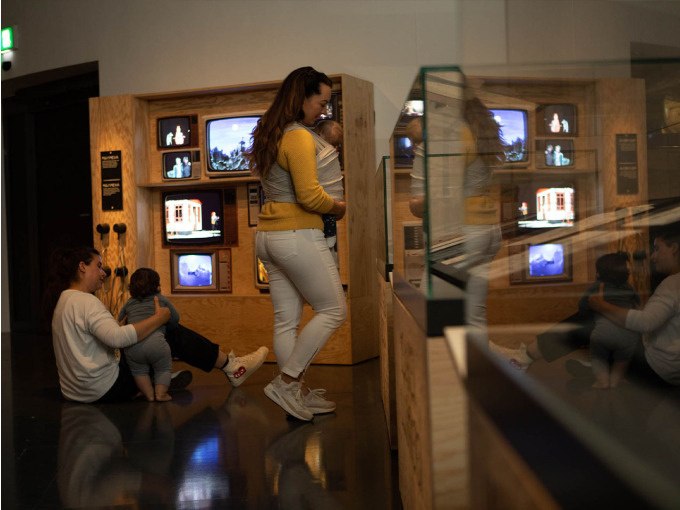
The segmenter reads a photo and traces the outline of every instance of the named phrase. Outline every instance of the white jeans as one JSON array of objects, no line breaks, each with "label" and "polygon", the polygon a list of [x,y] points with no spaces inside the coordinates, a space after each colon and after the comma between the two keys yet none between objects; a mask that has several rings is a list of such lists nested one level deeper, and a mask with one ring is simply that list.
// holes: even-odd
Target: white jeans
[{"label": "white jeans", "polygon": [[500,249],[501,241],[501,231],[499,225],[464,225],[463,230],[465,238],[466,267],[469,273],[466,288],[466,304],[465,308],[466,322],[470,327],[469,331],[471,335],[486,343],[488,342],[487,327],[487,301],[489,273],[491,262]]},{"label": "white jeans", "polygon": [[[322,231],[317,229],[302,229],[290,231],[258,231],[256,235],[256,252],[267,270],[270,292],[274,309],[274,349],[280,370],[295,379],[303,373],[334,331],[346,320],[346,301],[337,267]],[[315,312],[314,316],[298,334],[298,329],[305,300],[309,303]]]}]

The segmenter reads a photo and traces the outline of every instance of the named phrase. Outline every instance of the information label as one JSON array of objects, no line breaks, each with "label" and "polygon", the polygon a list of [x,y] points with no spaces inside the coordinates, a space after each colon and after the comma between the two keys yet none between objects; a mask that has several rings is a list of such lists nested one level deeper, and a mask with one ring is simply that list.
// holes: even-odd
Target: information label
[{"label": "information label", "polygon": [[107,151],[100,153],[101,163],[102,208],[103,211],[118,210],[123,210],[122,179],[122,166],[121,151]]},{"label": "information label", "polygon": [[617,183],[617,194],[622,195],[632,195],[638,193],[637,134],[616,134],[616,161]]}]

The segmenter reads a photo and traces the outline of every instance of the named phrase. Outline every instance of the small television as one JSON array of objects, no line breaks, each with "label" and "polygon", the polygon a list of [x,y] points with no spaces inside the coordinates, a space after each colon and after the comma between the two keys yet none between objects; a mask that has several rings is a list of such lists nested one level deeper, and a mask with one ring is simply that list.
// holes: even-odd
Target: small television
[{"label": "small television", "polygon": [[407,135],[395,133],[393,137],[394,165],[398,168],[409,168],[413,166],[413,162],[415,155],[414,146],[411,140]]},{"label": "small television", "polygon": [[245,153],[252,143],[252,134],[261,115],[242,115],[214,118],[206,120],[206,137],[207,161],[206,174],[211,177],[221,177],[246,176],[250,175],[249,166]]},{"label": "small television", "polygon": [[159,148],[189,147],[197,145],[197,127],[198,119],[197,115],[187,115],[183,116],[179,116],[159,118],[157,122],[158,129],[157,138]]},{"label": "small television", "polygon": [[255,287],[262,290],[269,288],[269,281],[267,272],[265,267],[259,257],[255,256]]},{"label": "small television", "polygon": [[577,112],[575,104],[544,104],[537,107],[536,115],[537,127],[537,134],[540,136],[558,136],[562,137],[569,136],[575,136],[577,133]]},{"label": "small television", "polygon": [[192,151],[187,150],[185,151],[178,151],[166,152],[162,154],[162,179],[168,181],[200,179],[200,151],[196,150]]},{"label": "small television", "polygon": [[231,278],[231,252],[229,248],[215,249],[196,248],[198,249],[183,249],[171,250],[170,254],[171,270],[171,293],[196,293],[209,292],[228,293],[232,291]]},{"label": "small television", "polygon": [[332,93],[330,102],[326,105],[326,111],[319,116],[319,121],[330,119],[334,120],[341,123],[340,106],[340,98],[338,93]]},{"label": "small television", "polygon": [[528,111],[520,109],[508,109],[492,108],[491,111],[494,119],[500,127],[500,133],[504,149],[505,162],[510,164],[528,162],[528,156],[527,142],[528,134]]},{"label": "small television", "polygon": [[515,213],[517,221],[517,227],[521,230],[552,229],[552,228],[573,227],[576,218],[575,191],[573,184],[548,182],[544,183],[526,183],[518,186],[515,204]]},{"label": "small television", "polygon": [[572,270],[571,255],[569,243],[560,241],[540,244],[527,244],[509,247],[510,263],[510,283],[535,283],[572,281]]},{"label": "small television", "polygon": [[162,197],[163,216],[165,227],[163,231],[163,241],[165,246],[178,245],[223,245],[225,240],[223,191],[219,189],[196,189],[167,192],[163,192]]},{"label": "small television", "polygon": [[575,163],[575,153],[573,140],[569,139],[542,139],[536,141],[536,165],[539,167],[555,168],[564,167],[573,167]]},{"label": "small television", "polygon": [[417,99],[406,100],[402,108],[401,114],[405,116],[411,117],[416,116],[423,116],[424,112],[424,101]]}]

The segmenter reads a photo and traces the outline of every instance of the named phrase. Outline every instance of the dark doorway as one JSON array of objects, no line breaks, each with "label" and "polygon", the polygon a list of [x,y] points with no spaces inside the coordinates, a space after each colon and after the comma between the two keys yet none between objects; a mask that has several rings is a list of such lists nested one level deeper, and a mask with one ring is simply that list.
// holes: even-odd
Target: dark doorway
[{"label": "dark doorway", "polygon": [[40,301],[46,278],[46,268],[49,255],[58,246],[93,245],[91,191],[88,99],[99,95],[97,63],[15,79],[3,82],[2,117],[3,131],[5,194],[10,305],[10,327],[13,332],[42,332]]}]

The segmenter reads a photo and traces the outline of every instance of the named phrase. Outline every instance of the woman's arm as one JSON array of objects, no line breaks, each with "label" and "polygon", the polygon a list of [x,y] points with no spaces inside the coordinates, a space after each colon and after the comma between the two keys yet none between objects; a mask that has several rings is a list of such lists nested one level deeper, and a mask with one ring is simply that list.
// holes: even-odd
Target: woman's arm
[{"label": "woman's arm", "polygon": [[278,163],[290,173],[298,203],[307,210],[322,214],[344,214],[344,203],[335,200],[326,193],[320,185],[318,179],[316,161],[316,150],[314,141],[311,134],[303,129],[297,129],[285,133],[280,145]]},{"label": "woman's arm", "polygon": [[170,300],[165,296],[159,294],[159,299],[160,305],[169,309],[170,311],[170,318],[167,324],[170,325],[176,325],[179,323],[180,317],[179,313],[174,306]]},{"label": "woman's arm", "polygon": [[155,314],[145,319],[134,324],[133,326],[137,334],[138,341],[142,340],[164,324],[170,319],[171,313],[169,309],[165,307],[161,307],[157,296],[154,296],[154,300]]},{"label": "woman's arm", "polygon": [[591,308],[601,314],[614,323],[622,327],[626,327],[626,320],[629,310],[626,308],[622,308],[605,301],[603,293],[604,291],[604,284],[600,283],[597,293],[592,294],[588,299],[588,303]]}]

